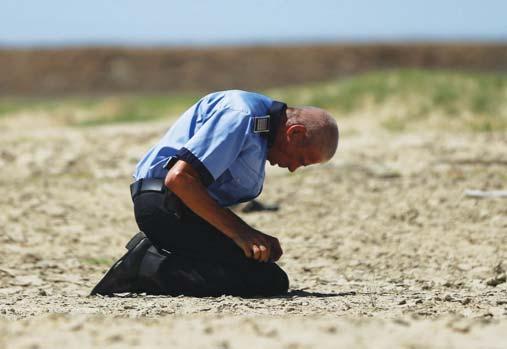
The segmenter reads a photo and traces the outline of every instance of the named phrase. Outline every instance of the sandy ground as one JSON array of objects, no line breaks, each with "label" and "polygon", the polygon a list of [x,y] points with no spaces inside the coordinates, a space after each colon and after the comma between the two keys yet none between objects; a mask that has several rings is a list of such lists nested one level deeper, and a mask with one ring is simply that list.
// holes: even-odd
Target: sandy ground
[{"label": "sandy ground", "polygon": [[37,114],[0,119],[0,277],[0,348],[116,347],[121,348],[158,345],[194,348],[334,348],[338,347],[411,348],[507,348],[507,314],[507,199],[477,199],[465,197],[464,189],[505,189],[507,185],[507,134],[454,133],[439,129],[390,133],[373,126],[368,117],[342,120],[340,149],[333,161],[325,165],[308,167],[293,174],[270,167],[261,200],[281,205],[278,212],[242,214],[243,218],[260,230],[278,236],[286,253],[279,264],[288,272],[292,285],[288,296],[268,299],[161,297],[132,296],[115,298],[87,297],[90,290],[117,257],[124,253],[123,245],[136,231],[128,188],[130,175],[139,157],[157,140],[169,123],[136,124],[90,128],[66,128]]}]

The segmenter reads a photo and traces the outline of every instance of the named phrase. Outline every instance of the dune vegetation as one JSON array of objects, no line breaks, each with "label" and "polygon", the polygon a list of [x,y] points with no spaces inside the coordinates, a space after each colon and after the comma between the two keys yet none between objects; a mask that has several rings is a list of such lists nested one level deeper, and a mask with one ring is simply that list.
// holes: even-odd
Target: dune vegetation
[{"label": "dune vegetation", "polygon": [[[507,129],[507,75],[498,73],[461,72],[437,70],[414,70],[398,69],[396,70],[375,71],[334,80],[283,87],[260,91],[291,105],[311,105],[329,109],[338,117],[359,117],[365,114],[375,114],[380,126],[391,131],[399,131],[414,127],[442,127],[472,131],[499,131]],[[158,120],[177,116],[207,91],[199,91],[176,94],[136,95],[111,95],[52,98],[0,98],[0,117],[13,116],[26,112],[38,112],[53,115],[61,124],[79,126],[93,126],[105,124]]]}]

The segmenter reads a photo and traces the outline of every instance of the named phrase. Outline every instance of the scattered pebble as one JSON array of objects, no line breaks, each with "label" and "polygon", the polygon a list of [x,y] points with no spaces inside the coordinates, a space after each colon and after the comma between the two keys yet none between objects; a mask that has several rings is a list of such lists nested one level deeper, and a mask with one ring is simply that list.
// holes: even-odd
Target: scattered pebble
[{"label": "scattered pebble", "polygon": [[455,300],[451,295],[447,295],[444,297],[444,301],[449,302],[453,302]]},{"label": "scattered pebble", "polygon": [[463,299],[461,302],[462,305],[467,305],[471,303],[471,298],[467,297],[468,298]]},{"label": "scattered pebble", "polygon": [[489,286],[495,287],[506,282],[507,280],[506,274],[501,274],[503,275],[498,275],[494,277],[487,280],[486,283]]}]

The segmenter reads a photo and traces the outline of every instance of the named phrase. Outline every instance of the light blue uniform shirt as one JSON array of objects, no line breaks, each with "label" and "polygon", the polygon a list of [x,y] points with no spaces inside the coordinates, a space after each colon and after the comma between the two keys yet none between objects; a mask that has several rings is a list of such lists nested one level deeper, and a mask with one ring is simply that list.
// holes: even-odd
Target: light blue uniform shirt
[{"label": "light blue uniform shirt", "polygon": [[[186,111],[181,116],[156,145],[137,164],[134,176],[136,180],[143,178],[165,178],[168,171],[166,166],[177,159],[189,162],[199,174],[210,195],[222,206],[227,206],[253,199],[261,193],[265,175],[264,171],[268,146],[268,139],[272,138],[274,131],[273,106],[278,107],[278,114],[284,111],[285,105],[260,94],[236,90],[212,93],[204,97]],[[269,122],[264,122],[271,112],[271,135],[269,135]]]}]

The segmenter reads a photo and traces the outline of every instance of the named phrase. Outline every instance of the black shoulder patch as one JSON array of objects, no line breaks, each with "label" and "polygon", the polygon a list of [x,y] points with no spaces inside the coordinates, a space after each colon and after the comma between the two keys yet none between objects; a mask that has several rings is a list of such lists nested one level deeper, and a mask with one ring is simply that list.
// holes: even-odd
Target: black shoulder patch
[{"label": "black shoulder patch", "polygon": [[269,132],[270,128],[270,117],[271,116],[268,115],[264,116],[254,117],[254,133],[262,133]]}]

